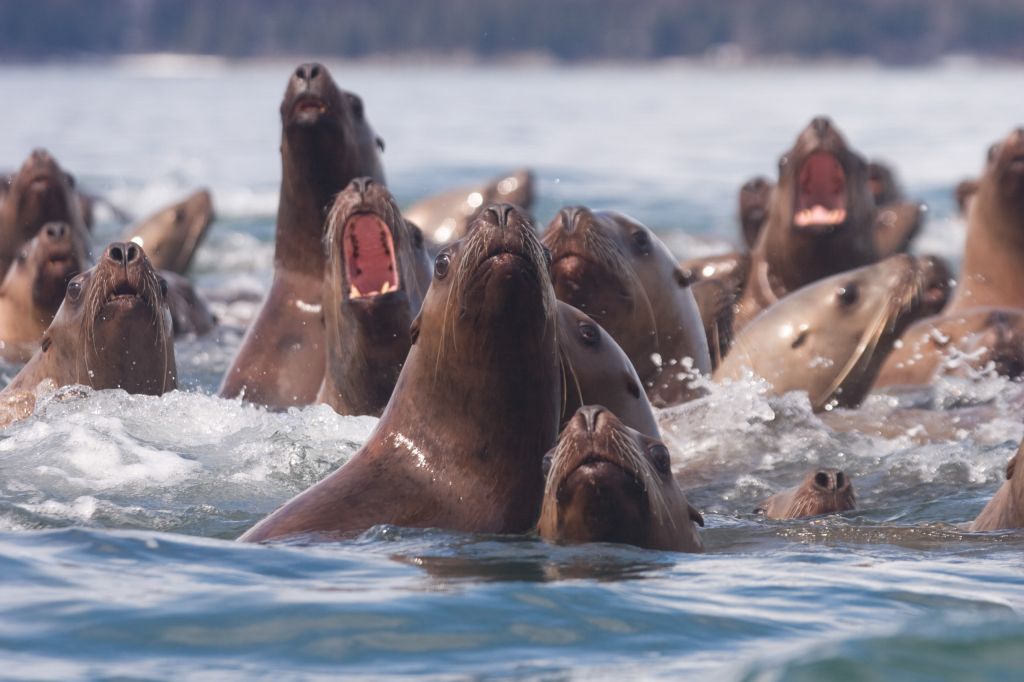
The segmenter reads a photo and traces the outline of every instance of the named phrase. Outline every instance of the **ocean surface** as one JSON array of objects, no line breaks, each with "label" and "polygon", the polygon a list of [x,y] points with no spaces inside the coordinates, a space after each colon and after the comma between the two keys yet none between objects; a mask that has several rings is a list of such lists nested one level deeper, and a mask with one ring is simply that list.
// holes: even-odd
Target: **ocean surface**
[{"label": "ocean surface", "polygon": [[[713,389],[707,398],[659,414],[679,480],[707,521],[703,555],[681,555],[610,545],[551,547],[530,536],[485,536],[381,526],[348,543],[248,546],[232,540],[261,517],[347,460],[371,432],[376,419],[339,417],[324,405],[275,413],[211,396],[269,279],[279,171],[279,105],[292,62],[243,64],[161,57],[98,65],[0,66],[0,169],[15,168],[33,147],[45,146],[90,190],[139,217],[202,185],[212,188],[218,219],[198,256],[192,276],[224,322],[214,336],[177,343],[182,390],[159,398],[74,389],[45,400],[35,416],[0,433],[0,679],[307,679],[311,678],[564,679],[866,680],[1016,679],[1024,665],[1024,535],[1018,532],[971,534],[961,530],[993,494],[1024,432],[1024,387],[993,378],[953,381],[911,394],[874,395],[860,411],[813,415],[805,394],[768,397],[757,381]],[[929,69],[890,70],[867,66],[729,68],[680,64],[625,67],[330,65],[338,83],[364,97],[368,117],[387,144],[384,161],[390,186],[403,204],[454,185],[483,180],[520,166],[533,167],[539,180],[536,217],[545,224],[563,204],[623,209],[651,226],[683,257],[708,254],[736,243],[735,191],[752,174],[773,174],[777,159],[813,115],[830,114],[856,149],[894,164],[909,195],[927,202],[930,217],[916,249],[959,261],[965,227],[953,210],[952,187],[980,171],[987,147],[1023,121],[1024,69],[952,61]],[[751,514],[757,503],[820,465],[841,467],[854,478],[860,509],[837,517],[773,523]],[[123,228],[101,208],[98,234],[113,239]]]}]

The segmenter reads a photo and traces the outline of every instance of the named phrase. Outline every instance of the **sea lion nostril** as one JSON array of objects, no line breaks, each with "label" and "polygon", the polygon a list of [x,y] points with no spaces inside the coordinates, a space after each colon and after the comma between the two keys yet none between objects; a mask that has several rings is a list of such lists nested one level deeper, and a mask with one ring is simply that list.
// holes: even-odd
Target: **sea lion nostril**
[{"label": "sea lion nostril", "polygon": [[120,263],[124,262],[124,252],[122,246],[119,244],[112,244],[108,249],[107,254],[110,259],[116,263]]},{"label": "sea lion nostril", "polygon": [[815,483],[819,486],[823,488],[829,488],[830,480],[829,475],[825,472],[818,472],[815,476]]},{"label": "sea lion nostril", "polygon": [[139,248],[133,244],[129,244],[126,249],[125,261],[130,262],[135,261],[139,254]]},{"label": "sea lion nostril", "polygon": [[836,472],[835,477],[835,487],[837,490],[843,488],[845,484],[845,477],[844,473],[840,471],[841,472]]},{"label": "sea lion nostril", "polygon": [[320,73],[319,65],[315,64],[310,68],[310,79],[314,79],[318,77]]}]

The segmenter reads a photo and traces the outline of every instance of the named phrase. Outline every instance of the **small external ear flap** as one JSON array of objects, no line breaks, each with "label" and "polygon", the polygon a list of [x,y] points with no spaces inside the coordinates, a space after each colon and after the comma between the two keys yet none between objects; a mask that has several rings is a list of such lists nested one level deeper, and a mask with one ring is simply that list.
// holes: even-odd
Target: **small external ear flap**
[{"label": "small external ear flap", "polygon": [[701,527],[705,527],[705,523],[702,514],[695,508],[690,504],[688,504],[688,509],[689,519],[694,522]]},{"label": "small external ear flap", "polygon": [[375,141],[377,146],[382,153],[385,151],[385,141],[380,136],[376,136]]},{"label": "small external ear flap", "polygon": [[41,344],[41,349],[44,353],[48,351],[52,344],[52,340],[49,335],[44,335]]},{"label": "small external ear flap", "polygon": [[676,268],[674,274],[675,279],[679,287],[685,288],[691,285],[696,280],[691,270],[680,268]]},{"label": "small external ear flap", "polygon": [[1017,454],[1008,462],[1006,469],[1006,479],[1008,480],[1012,479],[1014,472],[1017,459]]},{"label": "small external ear flap", "polygon": [[412,322],[410,326],[410,337],[411,345],[415,345],[417,343],[420,330],[421,320],[421,315],[417,315],[417,316]]},{"label": "small external ear flap", "polygon": [[75,188],[76,184],[75,178],[70,172],[65,172],[65,176],[71,188]]},{"label": "small external ear flap", "polygon": [[405,222],[411,234],[413,242],[415,248],[422,249],[424,245],[424,241],[422,231],[420,227],[411,221],[405,219]]}]

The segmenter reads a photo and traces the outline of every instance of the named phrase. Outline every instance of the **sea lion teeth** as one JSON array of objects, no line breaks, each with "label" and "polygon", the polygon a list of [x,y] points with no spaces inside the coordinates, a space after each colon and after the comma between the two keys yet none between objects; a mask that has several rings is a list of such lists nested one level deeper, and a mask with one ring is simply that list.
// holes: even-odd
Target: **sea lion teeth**
[{"label": "sea lion teeth", "polygon": [[361,298],[362,294],[356,285],[352,284],[350,287],[349,296],[351,298]]},{"label": "sea lion teeth", "polygon": [[385,282],[381,289],[379,293],[381,294],[385,294],[391,291],[391,283],[389,282]]}]

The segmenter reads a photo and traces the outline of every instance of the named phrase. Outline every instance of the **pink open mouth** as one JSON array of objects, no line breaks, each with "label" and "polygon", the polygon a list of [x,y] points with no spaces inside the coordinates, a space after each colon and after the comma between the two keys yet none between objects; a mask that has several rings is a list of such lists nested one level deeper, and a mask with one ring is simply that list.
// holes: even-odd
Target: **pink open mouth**
[{"label": "pink open mouth", "polygon": [[805,160],[799,171],[793,224],[798,227],[833,226],[843,223],[847,218],[846,203],[846,179],[842,167],[834,155],[828,152],[815,152]]},{"label": "pink open mouth", "polygon": [[293,105],[293,114],[299,115],[302,114],[321,114],[327,111],[326,103],[320,98],[313,95],[301,96]]},{"label": "pink open mouth", "polygon": [[344,226],[343,237],[343,246],[347,281],[349,285],[348,296],[350,300],[370,298],[398,290],[400,283],[392,235],[386,223],[374,214],[357,214],[348,219]]}]

